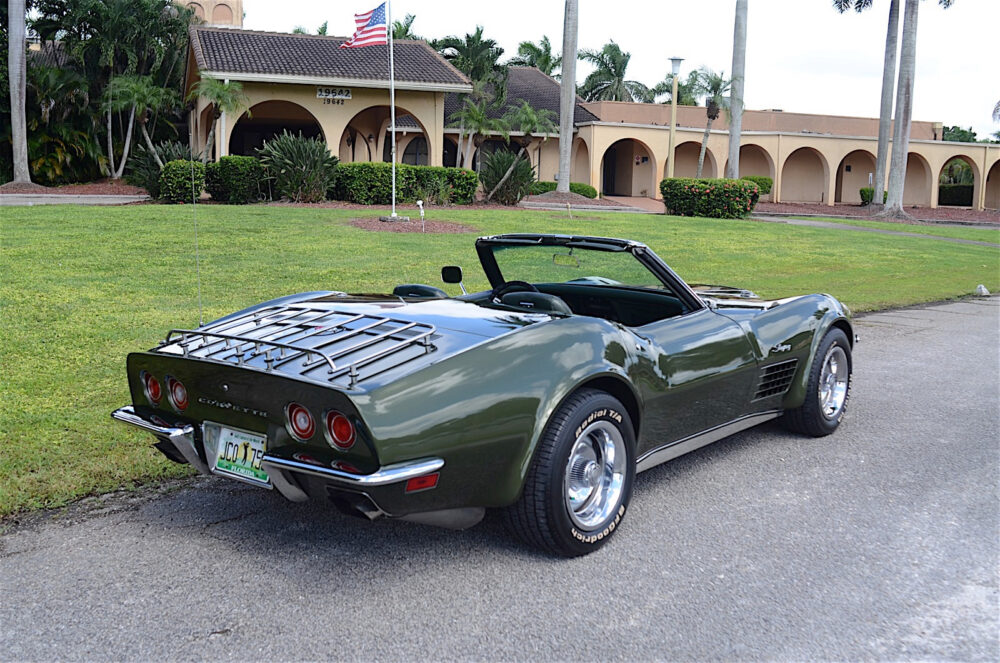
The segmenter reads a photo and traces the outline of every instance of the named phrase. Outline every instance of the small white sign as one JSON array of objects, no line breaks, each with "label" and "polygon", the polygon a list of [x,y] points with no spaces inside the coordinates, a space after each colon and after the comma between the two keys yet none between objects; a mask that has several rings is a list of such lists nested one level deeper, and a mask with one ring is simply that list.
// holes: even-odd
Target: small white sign
[{"label": "small white sign", "polygon": [[322,99],[327,103],[334,101],[341,101],[353,99],[350,88],[331,87],[317,87],[317,98]]}]

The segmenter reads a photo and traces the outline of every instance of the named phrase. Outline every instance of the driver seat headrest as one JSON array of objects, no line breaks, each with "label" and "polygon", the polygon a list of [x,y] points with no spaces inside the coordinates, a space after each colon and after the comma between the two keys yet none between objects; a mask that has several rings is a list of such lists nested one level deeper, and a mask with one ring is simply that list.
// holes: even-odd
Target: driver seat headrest
[{"label": "driver seat headrest", "polygon": [[511,292],[502,296],[501,302],[506,305],[546,313],[557,313],[567,315],[572,315],[572,310],[562,299],[554,295],[537,292]]}]

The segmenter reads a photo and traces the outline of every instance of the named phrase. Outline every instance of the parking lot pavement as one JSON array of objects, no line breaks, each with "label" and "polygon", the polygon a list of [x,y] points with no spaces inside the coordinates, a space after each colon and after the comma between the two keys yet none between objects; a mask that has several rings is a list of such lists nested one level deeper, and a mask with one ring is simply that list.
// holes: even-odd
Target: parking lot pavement
[{"label": "parking lot pavement", "polygon": [[290,505],[272,493],[217,479],[201,478],[106,498],[28,519],[0,537],[0,658],[5,660],[372,659],[648,660],[653,659],[995,660],[1000,649],[998,608],[1000,299],[990,298],[875,314],[858,319],[854,387],[846,420],[834,437],[812,440],[789,434],[775,424],[751,430],[639,475],[630,515],[613,541],[598,553],[576,560],[554,560],[512,543],[494,516],[470,531],[454,532],[401,522],[355,520],[321,505]]}]

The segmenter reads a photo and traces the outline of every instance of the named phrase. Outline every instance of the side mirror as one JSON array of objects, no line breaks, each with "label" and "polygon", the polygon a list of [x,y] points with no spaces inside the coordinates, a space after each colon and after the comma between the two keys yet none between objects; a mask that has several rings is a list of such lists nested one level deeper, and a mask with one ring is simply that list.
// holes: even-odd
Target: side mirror
[{"label": "side mirror", "polygon": [[463,294],[468,294],[462,282],[463,280],[463,275],[461,267],[457,266],[444,266],[441,271],[442,281],[451,284],[459,284]]}]

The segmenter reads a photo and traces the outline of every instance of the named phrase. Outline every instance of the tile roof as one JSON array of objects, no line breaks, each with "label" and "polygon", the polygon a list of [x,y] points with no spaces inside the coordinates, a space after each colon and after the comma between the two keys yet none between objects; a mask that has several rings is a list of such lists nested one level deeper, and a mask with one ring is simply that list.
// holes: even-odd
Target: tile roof
[{"label": "tile roof", "polygon": [[[547,109],[558,115],[560,111],[560,83],[533,67],[512,66],[508,68],[507,103],[503,108],[489,110],[490,116],[496,118],[502,116],[510,107],[518,105],[521,100],[527,101],[534,109]],[[450,118],[459,108],[459,95],[454,93],[447,93],[445,101],[445,125],[450,124]],[[583,100],[577,95],[574,123],[597,121],[597,117],[582,106]]]},{"label": "tile roof", "polygon": [[[335,80],[388,81],[387,47],[379,45],[350,49],[338,48],[347,38],[337,37],[276,33],[198,26],[190,28],[191,44],[199,70],[263,76],[301,76]],[[467,86],[470,80],[421,40],[399,40],[394,43],[395,77],[398,86],[404,87],[409,83],[433,86]]]}]

